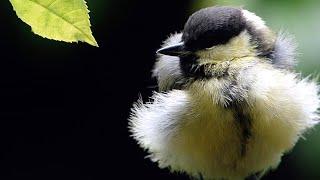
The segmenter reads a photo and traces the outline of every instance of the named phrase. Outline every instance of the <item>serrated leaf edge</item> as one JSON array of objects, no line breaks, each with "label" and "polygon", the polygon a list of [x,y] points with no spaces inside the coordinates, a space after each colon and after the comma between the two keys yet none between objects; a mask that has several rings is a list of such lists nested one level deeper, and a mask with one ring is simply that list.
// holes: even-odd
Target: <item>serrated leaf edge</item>
[{"label": "serrated leaf edge", "polygon": [[[81,33],[87,37],[90,41],[89,42],[81,40],[74,40],[69,41],[69,40],[58,39],[47,37],[38,33],[32,31],[36,34],[42,37],[49,39],[58,40],[56,41],[72,42],[76,42],[81,41],[86,42],[91,45],[96,47],[100,47],[99,46],[95,39],[91,34],[89,35],[81,30],[81,29],[76,26],[69,21],[64,18],[56,13],[50,9],[46,7],[31,0],[27,0],[49,11],[50,13],[66,22],[72,26],[76,29]],[[88,19],[89,27],[91,27],[89,12],[87,4],[85,0],[82,0],[85,6],[87,13],[86,15]],[[11,3],[19,19],[20,19],[27,24],[32,28],[23,18],[19,17],[17,13],[18,13],[15,8],[15,7],[11,1],[11,0],[10,1]],[[91,29],[90,30],[91,32]]]}]

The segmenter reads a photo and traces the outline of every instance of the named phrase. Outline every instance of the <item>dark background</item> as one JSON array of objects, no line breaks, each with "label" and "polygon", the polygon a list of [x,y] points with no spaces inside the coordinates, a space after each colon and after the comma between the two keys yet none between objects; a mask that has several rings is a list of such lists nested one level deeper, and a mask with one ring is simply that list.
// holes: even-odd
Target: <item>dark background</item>
[{"label": "dark background", "polygon": [[[171,174],[167,170],[159,169],[156,164],[145,158],[146,154],[129,136],[127,125],[127,119],[133,102],[137,100],[139,92],[145,98],[149,96],[154,88],[155,80],[151,78],[151,72],[155,59],[155,52],[162,42],[169,34],[182,29],[184,23],[192,11],[190,7],[194,1],[181,0],[143,1],[129,1],[109,0],[97,2],[88,0],[93,33],[99,44],[99,48],[92,47],[84,43],[72,44],[48,40],[31,33],[30,27],[17,18],[8,0],[0,2],[0,174],[1,179],[121,179],[188,179],[185,175]],[[271,173],[263,179],[306,179],[297,169],[294,155],[286,155],[278,170]]]}]

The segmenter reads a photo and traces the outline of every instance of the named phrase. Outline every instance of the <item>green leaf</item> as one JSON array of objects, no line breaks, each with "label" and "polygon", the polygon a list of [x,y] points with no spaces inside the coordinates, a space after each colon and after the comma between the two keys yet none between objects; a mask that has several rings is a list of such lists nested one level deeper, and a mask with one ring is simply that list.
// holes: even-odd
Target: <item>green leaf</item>
[{"label": "green leaf", "polygon": [[26,23],[31,26],[32,30],[34,33],[46,38],[51,39],[68,42],[75,42],[82,41],[94,46],[98,46],[96,41],[92,34],[90,27],[89,14],[88,16],[89,11],[85,1],[83,0],[10,0],[11,3],[19,18]]}]

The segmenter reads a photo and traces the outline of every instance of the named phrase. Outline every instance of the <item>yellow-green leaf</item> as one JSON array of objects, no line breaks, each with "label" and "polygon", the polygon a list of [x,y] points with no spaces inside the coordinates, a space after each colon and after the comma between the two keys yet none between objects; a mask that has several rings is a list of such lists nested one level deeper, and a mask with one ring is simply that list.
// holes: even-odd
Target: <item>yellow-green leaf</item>
[{"label": "yellow-green leaf", "polygon": [[90,28],[89,11],[85,1],[83,0],[10,0],[11,3],[19,18],[26,23],[31,26],[32,30],[34,33],[46,38],[51,39],[68,42],[76,42],[81,41],[86,42],[94,46],[98,46],[97,42],[93,36]]}]

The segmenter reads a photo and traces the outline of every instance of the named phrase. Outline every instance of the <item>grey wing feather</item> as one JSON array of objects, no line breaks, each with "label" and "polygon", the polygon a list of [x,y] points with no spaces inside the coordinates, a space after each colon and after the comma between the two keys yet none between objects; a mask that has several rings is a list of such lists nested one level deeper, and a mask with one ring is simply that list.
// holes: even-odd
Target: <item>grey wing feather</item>
[{"label": "grey wing feather", "polygon": [[281,31],[277,34],[277,38],[275,44],[274,50],[271,56],[272,62],[273,63],[275,67],[282,69],[293,70],[297,63],[296,57],[297,55],[297,44],[293,36],[285,32]]}]

